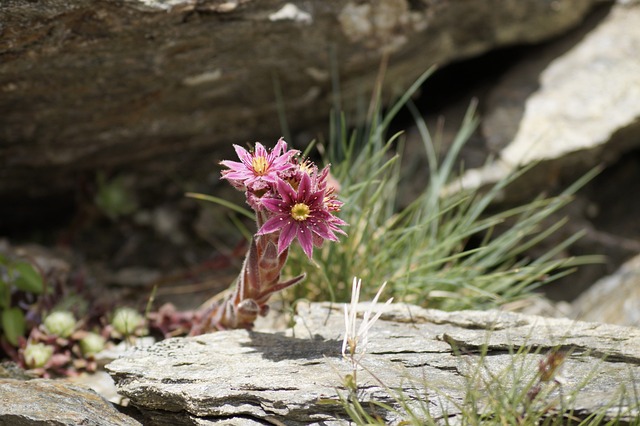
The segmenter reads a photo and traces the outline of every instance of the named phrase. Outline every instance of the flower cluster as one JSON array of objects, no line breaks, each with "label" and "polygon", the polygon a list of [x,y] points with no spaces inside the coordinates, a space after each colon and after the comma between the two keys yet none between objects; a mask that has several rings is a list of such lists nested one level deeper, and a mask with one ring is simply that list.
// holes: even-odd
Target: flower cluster
[{"label": "flower cluster", "polygon": [[236,188],[245,192],[248,204],[255,211],[259,228],[256,236],[276,233],[278,237],[278,254],[282,254],[296,238],[307,257],[312,258],[313,247],[320,247],[325,240],[338,241],[336,233],[345,234],[341,227],[347,224],[333,214],[340,210],[342,203],[336,199],[335,189],[336,185],[330,184],[329,166],[321,170],[309,160],[301,158],[299,150],[288,149],[286,142],[281,138],[270,152],[262,144],[257,143],[252,153],[235,144],[234,147],[240,161],[221,161],[222,165],[229,169],[222,171],[222,178],[230,182]]},{"label": "flower cluster", "polygon": [[258,142],[252,152],[234,144],[239,161],[221,161],[226,168],[221,176],[237,189],[245,192],[247,203],[254,210],[258,229],[251,241],[246,257],[234,288],[220,301],[205,304],[202,311],[197,316],[190,333],[194,335],[215,330],[238,328],[251,329],[257,317],[266,315],[269,309],[268,300],[275,293],[295,285],[305,278],[305,273],[285,281],[280,280],[282,271],[285,266],[291,244],[296,239],[306,255],[311,259],[314,247],[320,247],[325,240],[338,241],[338,234],[345,234],[341,227],[348,224],[334,215],[343,204],[336,198],[336,184],[332,182],[328,166],[321,170],[309,160],[302,158],[298,150],[288,149],[286,142],[281,138],[270,152]]}]

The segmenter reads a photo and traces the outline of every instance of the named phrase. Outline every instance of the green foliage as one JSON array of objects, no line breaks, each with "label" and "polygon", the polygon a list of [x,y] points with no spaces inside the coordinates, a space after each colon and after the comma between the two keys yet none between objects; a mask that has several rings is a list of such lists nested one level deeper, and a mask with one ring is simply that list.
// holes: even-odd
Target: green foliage
[{"label": "green foliage", "polygon": [[42,343],[33,343],[29,342],[25,348],[24,353],[24,362],[25,366],[29,369],[40,369],[45,367],[52,357],[55,350],[53,346]]},{"label": "green foliage", "polygon": [[58,336],[62,338],[69,338],[77,326],[77,322],[72,312],[63,310],[59,310],[51,313],[44,319],[43,326],[47,333]]},{"label": "green foliage", "polygon": [[30,263],[23,261],[10,259],[0,254],[0,323],[2,330],[0,337],[4,337],[8,343],[14,346],[18,345],[20,337],[25,335],[26,331],[26,324],[24,311],[16,305],[19,299],[19,293],[29,293],[33,295],[41,295],[44,291],[44,282],[41,276],[37,271]]},{"label": "green foliage", "polygon": [[101,351],[105,348],[106,340],[104,337],[96,333],[89,332],[81,339],[79,343],[81,351],[84,356],[93,356]]},{"label": "green foliage", "polygon": [[120,338],[129,339],[145,335],[149,332],[146,328],[146,319],[136,310],[129,307],[122,307],[116,309],[111,320],[111,325],[113,328],[113,334]]},{"label": "green foliage", "polygon": [[1,315],[2,328],[4,332],[4,336],[9,343],[14,346],[17,346],[19,341],[19,337],[24,335],[26,331],[26,325],[23,311],[19,307],[3,308]]},{"label": "green foliage", "polygon": [[[83,293],[76,287],[69,291],[63,283],[47,286],[37,269],[28,262],[20,259],[0,254],[0,354],[41,376],[76,374],[80,371],[95,371],[98,365],[94,357],[97,352],[124,339],[133,340],[148,333],[145,317],[131,308],[119,308],[111,315],[99,310],[92,310],[90,295]],[[112,317],[114,323],[108,324],[107,317]]]},{"label": "green foliage", "polygon": [[36,294],[41,294],[44,289],[44,284],[41,276],[30,263],[19,261],[21,262],[16,262],[12,265],[15,276],[14,277],[13,284],[20,290]]},{"label": "green foliage", "polygon": [[137,209],[137,203],[134,197],[127,189],[124,178],[120,176],[107,180],[105,173],[99,173],[97,179],[98,188],[94,200],[95,203],[102,212],[111,219],[114,220],[132,213]]},{"label": "green foliage", "polygon": [[[327,244],[314,255],[315,264],[311,265],[298,250],[292,252],[287,267],[287,276],[306,271],[307,280],[295,289],[291,297],[318,300],[348,301],[349,295],[348,284],[354,275],[372,284],[368,295],[384,281],[389,281],[388,294],[403,301],[446,310],[494,307],[526,296],[535,288],[570,272],[570,268],[585,262],[594,262],[594,258],[560,258],[561,253],[580,236],[575,235],[559,243],[550,251],[535,259],[526,259],[526,252],[557,231],[563,224],[562,220],[549,224],[550,216],[571,201],[572,194],[596,174],[589,173],[557,197],[539,198],[523,206],[496,213],[489,212],[488,208],[506,186],[518,177],[524,170],[505,178],[485,192],[450,187],[456,176],[456,164],[460,151],[476,128],[478,122],[473,106],[469,108],[458,133],[445,154],[440,157],[423,120],[408,100],[421,83],[421,78],[385,116],[374,114],[369,127],[347,134],[343,117],[334,127],[333,138],[324,157],[332,164],[332,173],[341,185],[340,198],[345,202],[340,217],[349,223],[348,236],[339,243]],[[424,144],[430,176],[421,193],[406,207],[401,206],[398,197],[409,177],[404,175],[402,167],[402,134],[385,137],[391,119],[404,104],[412,110]],[[472,238],[481,239],[476,247],[469,244]],[[495,230],[498,226],[507,228],[500,233]]]}]

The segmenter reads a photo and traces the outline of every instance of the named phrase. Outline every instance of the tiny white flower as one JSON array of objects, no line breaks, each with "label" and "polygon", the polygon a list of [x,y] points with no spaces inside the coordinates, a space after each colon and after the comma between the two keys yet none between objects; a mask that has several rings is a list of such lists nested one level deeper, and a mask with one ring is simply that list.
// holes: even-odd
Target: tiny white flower
[{"label": "tiny white flower", "polygon": [[382,309],[393,301],[392,297],[381,307],[376,306],[379,297],[386,286],[386,282],[381,286],[374,298],[369,308],[364,312],[362,321],[356,330],[357,307],[361,289],[361,280],[355,277],[353,280],[351,301],[349,305],[345,304],[344,310],[345,320],[345,334],[342,346],[342,354],[345,359],[350,359],[354,365],[365,355],[368,342],[368,333],[374,323],[378,320],[382,313]]}]

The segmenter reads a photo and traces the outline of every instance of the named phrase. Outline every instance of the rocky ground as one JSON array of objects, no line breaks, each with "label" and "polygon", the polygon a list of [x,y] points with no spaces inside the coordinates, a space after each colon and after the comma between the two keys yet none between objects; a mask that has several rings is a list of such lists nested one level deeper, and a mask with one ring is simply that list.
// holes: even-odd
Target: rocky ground
[{"label": "rocky ground", "polygon": [[[509,309],[636,327],[640,326],[640,268],[638,260],[640,253],[640,198],[636,196],[640,180],[640,6],[636,1],[600,2],[573,24],[552,30],[543,42],[515,36],[507,42],[496,42],[474,53],[473,44],[451,64],[442,67],[423,87],[417,103],[431,129],[440,129],[446,143],[457,130],[463,113],[473,98],[478,99],[481,125],[462,155],[466,172],[459,181],[470,187],[482,187],[524,164],[536,163],[529,173],[504,193],[499,207],[514,206],[543,192],[553,194],[598,165],[603,171],[578,194],[574,202],[562,213],[570,219],[558,239],[579,231],[586,232],[567,255],[604,254],[606,262],[585,267],[561,281],[542,289],[544,298]],[[0,251],[18,253],[37,260],[51,280],[72,276],[91,289],[94,299],[115,306],[123,301],[143,309],[155,286],[157,307],[167,300],[184,309],[193,308],[228,286],[235,276],[245,253],[242,239],[221,209],[183,196],[188,189],[241,201],[235,193],[218,184],[216,162],[220,160],[211,150],[207,160],[211,169],[195,177],[173,171],[161,189],[138,188],[141,177],[132,172],[108,173],[104,180],[77,173],[72,196],[45,199],[52,207],[18,201],[15,206],[28,209],[30,218],[41,207],[45,217],[28,222],[16,221],[21,209],[12,211],[0,225],[5,236]],[[418,184],[422,182],[420,144],[408,114],[395,122],[393,127],[407,131],[407,171]],[[327,129],[326,120],[293,131],[292,142],[301,146]],[[12,150],[0,152],[8,173],[15,179],[25,170],[13,166],[8,153],[19,153],[14,143]],[[34,381],[32,385],[48,395],[57,384]],[[2,413],[3,419],[24,418],[17,410]],[[16,195],[4,195],[2,213]],[[76,388],[63,391],[80,395]],[[114,420],[122,414],[114,411]],[[60,404],[51,400],[43,404]]]}]

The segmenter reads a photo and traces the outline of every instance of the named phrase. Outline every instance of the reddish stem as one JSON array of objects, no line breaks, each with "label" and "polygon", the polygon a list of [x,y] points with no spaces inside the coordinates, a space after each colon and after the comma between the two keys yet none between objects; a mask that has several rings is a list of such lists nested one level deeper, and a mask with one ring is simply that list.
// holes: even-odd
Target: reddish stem
[{"label": "reddish stem", "polygon": [[[288,255],[288,248],[278,255],[278,233],[258,235],[253,238],[234,289],[223,301],[207,309],[203,314],[199,324],[192,330],[191,335],[226,329],[234,329],[239,328],[252,329],[258,315],[265,316],[268,311],[267,303],[272,294],[287,288],[301,281],[305,276],[301,275],[285,282],[279,282],[282,269],[286,262]],[[263,220],[258,213],[258,227]]]}]

